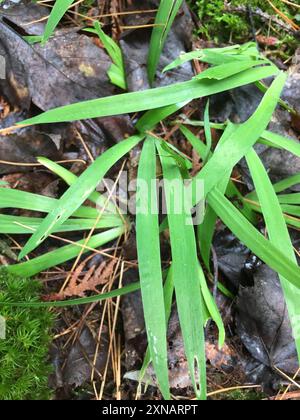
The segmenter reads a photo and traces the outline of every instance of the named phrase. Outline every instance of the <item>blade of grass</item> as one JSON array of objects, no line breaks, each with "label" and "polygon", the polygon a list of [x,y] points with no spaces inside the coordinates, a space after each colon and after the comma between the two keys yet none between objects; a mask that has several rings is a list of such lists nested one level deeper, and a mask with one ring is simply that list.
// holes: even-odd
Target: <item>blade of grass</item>
[{"label": "blade of grass", "polygon": [[181,54],[180,57],[175,60],[166,67],[163,72],[169,71],[184,64],[189,61],[197,60],[213,65],[220,65],[236,61],[240,61],[249,60],[250,57],[255,58],[259,58],[259,53],[255,44],[253,42],[252,45],[246,44],[243,46],[238,45],[231,47],[208,49],[203,49]]},{"label": "blade of grass", "polygon": [[260,141],[260,143],[273,147],[286,150],[295,155],[296,156],[300,157],[300,146],[299,142],[285,137],[281,135],[274,133],[270,131],[267,131],[263,132],[262,137]]},{"label": "blade of grass", "polygon": [[[91,230],[92,228],[99,229],[103,229],[116,227],[123,226],[123,222],[119,217],[115,216],[109,216],[103,215],[100,220],[95,224],[95,219],[70,219],[53,231],[55,232],[71,232],[76,231]],[[0,214],[0,234],[32,234],[32,232],[38,229],[43,220],[41,218],[13,216]]]},{"label": "blade of grass", "polygon": [[[277,183],[273,185],[273,187],[276,193],[280,193],[298,184],[300,184],[300,174],[297,174],[282,180]],[[253,201],[257,200],[257,195],[255,190],[254,190],[245,197],[246,199],[253,200]]]},{"label": "blade of grass", "polygon": [[296,174],[281,181],[273,185],[275,192],[278,193],[282,192],[298,184],[300,184],[300,174]]},{"label": "blade of grass", "polygon": [[[52,172],[61,178],[70,186],[75,183],[79,178],[74,174],[60,165],[54,162],[49,159],[42,157],[37,158],[38,162],[42,164]],[[94,192],[89,196],[89,200],[94,203],[97,204],[98,208],[102,208],[106,212],[110,212],[116,215],[117,211],[116,206],[110,201],[107,202],[107,198],[99,193],[98,192]]]},{"label": "blade of grass", "polygon": [[[168,271],[168,273],[167,278],[164,287],[164,303],[165,311],[166,327],[168,326],[170,317],[171,315],[173,298],[174,292],[174,287],[173,272],[172,265]],[[148,347],[145,354],[144,361],[142,367],[140,371],[139,383],[139,387],[140,387],[147,370],[148,367],[151,362],[150,350],[148,345]]]},{"label": "blade of grass", "polygon": [[47,308],[61,308],[73,306],[77,306],[90,304],[100,302],[104,300],[126,295],[127,294],[132,293],[140,289],[140,283],[136,282],[110,292],[98,295],[91,296],[86,298],[82,298],[66,300],[62,301],[44,302],[32,302],[28,303],[24,302],[0,302],[0,306],[12,306],[28,308],[38,308],[42,307]]},{"label": "blade of grass", "polygon": [[[49,213],[58,206],[58,200],[48,197],[9,188],[0,188],[0,208],[8,208],[21,209],[42,212]],[[96,219],[99,214],[98,210],[90,207],[82,206],[71,215],[75,217]]]},{"label": "blade of grass", "polygon": [[[297,261],[292,243],[279,202],[266,170],[263,165],[256,152],[252,149],[246,156],[246,160],[249,168],[263,213],[270,241],[279,250],[287,256],[293,263],[297,264]],[[300,361],[300,338],[298,333],[299,329],[300,309],[299,303],[300,299],[300,290],[287,281],[283,276],[279,276],[283,290],[290,318],[299,359]]]},{"label": "blade of grass", "polygon": [[[164,174],[165,185],[167,189],[166,196],[172,255],[172,262],[177,305],[185,349],[192,381],[198,399],[205,399],[206,395],[206,365],[203,310],[203,304],[198,276],[198,262],[195,236],[190,215],[186,215],[184,203],[181,195],[181,208],[178,212],[178,190],[175,192],[172,182],[176,181],[176,189],[180,189],[180,185],[182,185],[182,193],[184,187],[179,169],[174,161],[165,157],[165,152],[161,147],[159,142],[155,143],[159,152]],[[199,382],[197,378],[197,369],[199,376]],[[169,182],[170,188],[167,187]]]},{"label": "blade of grass", "polygon": [[157,124],[171,115],[175,113],[189,103],[190,101],[180,102],[180,103],[159,108],[148,111],[141,117],[135,127],[139,132],[144,132],[152,130]]},{"label": "blade of grass", "polygon": [[10,273],[23,276],[24,277],[31,277],[41,272],[70,260],[76,258],[83,246],[89,247],[83,249],[83,253],[90,252],[90,248],[97,248],[121,236],[125,230],[123,226],[119,228],[113,229],[93,236],[87,243],[85,239],[74,244],[62,247],[38,257],[32,259],[26,262],[8,266],[6,268]]},{"label": "blade of grass", "polygon": [[[198,225],[197,230],[197,234],[199,245],[200,253],[205,264],[210,273],[210,261],[211,251],[214,233],[217,220],[217,215],[208,203],[206,213],[204,217],[203,223]],[[225,144],[228,139],[233,135],[236,129],[236,126],[232,124],[228,124],[219,142],[218,147],[220,147]],[[224,195],[230,182],[231,169],[227,174],[225,174],[224,179],[220,183],[218,188]],[[206,122],[207,126],[209,121]]]},{"label": "blade of grass", "polygon": [[[198,236],[200,252],[207,269],[210,271],[210,256],[213,236],[215,228],[215,224],[217,220],[217,215],[208,204],[203,222],[203,223],[198,226]],[[226,187],[228,187],[226,193],[239,197],[244,204],[241,209],[242,212],[251,222],[256,220],[255,214],[249,204],[243,200],[242,196],[236,188],[232,181],[229,180],[230,176],[229,172],[220,183],[222,184],[221,191],[225,193]],[[186,126],[181,126],[180,130],[202,158],[206,155],[206,147]],[[223,136],[220,138],[220,145],[224,144],[237,127],[232,124],[226,126]],[[209,158],[212,158],[212,153],[210,153]]]},{"label": "blade of grass", "polygon": [[165,399],[170,399],[168,372],[167,347],[166,335],[167,336],[162,275],[160,249],[159,228],[156,185],[152,182],[156,180],[156,152],[154,138],[148,137],[144,144],[139,165],[137,185],[137,211],[136,222],[137,244],[142,300],[150,354],[160,389]]},{"label": "blade of grass", "polygon": [[290,194],[283,194],[278,196],[278,199],[280,203],[285,204],[300,204],[300,193],[294,193]]},{"label": "blade of grass", "polygon": [[[283,214],[285,221],[288,225],[292,227],[296,227],[298,230],[300,227],[300,207],[298,206],[286,205],[281,205],[281,210]],[[250,205],[253,209],[253,210],[262,214],[261,204],[257,201],[251,201]]]},{"label": "blade of grass", "polygon": [[[300,146],[298,142],[292,139],[288,138],[276,133],[266,130],[264,130],[261,137],[258,141],[259,143],[264,144],[268,146],[280,149],[284,149],[297,156],[300,157]],[[204,127],[204,121],[196,121],[188,119],[183,120],[185,121],[179,121],[183,124],[194,126]],[[224,130],[228,123],[220,124],[210,123],[210,127],[219,130]]]},{"label": "blade of grass", "polygon": [[153,29],[151,38],[150,43],[148,61],[148,74],[150,83],[152,84],[155,78],[156,71],[159,63],[160,57],[162,52],[168,35],[170,30],[178,11],[182,4],[183,0],[161,0],[159,8],[156,17],[155,21],[155,25]]},{"label": "blade of grass", "polygon": [[113,62],[113,63],[108,72],[111,82],[113,83],[125,91],[127,88],[126,77],[122,53],[121,49],[115,41],[107,35],[105,33],[102,29],[100,23],[97,21],[93,23],[95,28],[89,28],[85,29],[85,31],[97,34]]},{"label": "blade of grass", "polygon": [[212,80],[193,80],[186,82],[175,84],[170,86],[143,91],[112,96],[104,98],[81,102],[47,111],[37,116],[18,123],[28,125],[64,122],[123,114],[132,113],[159,108],[211,95],[251,83],[278,74],[278,70],[273,66],[266,66],[264,67],[254,68],[220,81]]},{"label": "blade of grass", "polygon": [[207,198],[208,202],[223,222],[236,236],[241,242],[245,244],[248,248],[271,268],[284,277],[292,284],[300,289],[300,268],[295,264],[280,251],[269,241],[261,234],[257,230],[223,194],[215,188],[208,194]]},{"label": "blade of grass", "polygon": [[52,210],[44,220],[37,231],[33,234],[20,253],[19,259],[21,259],[43,242],[53,231],[70,217],[91,194],[95,189],[104,176],[113,165],[126,154],[142,140],[144,136],[139,134],[119,143],[104,153],[93,162],[90,167],[85,170],[75,183],[71,185],[58,202],[56,207]]},{"label": "blade of grass", "polygon": [[243,124],[239,125],[230,138],[216,150],[212,157],[205,166],[195,178],[194,183],[202,179],[205,183],[205,196],[209,193],[243,157],[259,139],[269,123],[276,107],[287,77],[285,73],[280,73],[269,89],[255,112],[250,119]]},{"label": "blade of grass", "polygon": [[203,299],[205,303],[208,310],[210,316],[216,324],[218,328],[219,332],[219,346],[220,350],[224,345],[226,336],[225,329],[221,316],[216,303],[207,285],[203,270],[200,263],[198,267],[200,283]]},{"label": "blade of grass", "polygon": [[56,0],[48,20],[45,29],[42,40],[42,43],[46,43],[53,33],[55,29],[64,15],[67,11],[74,1],[75,0]]},{"label": "blade of grass", "polygon": [[201,155],[199,156],[203,157],[203,164],[205,165],[210,157],[212,145],[212,135],[210,127],[209,108],[209,99],[208,101],[205,109],[204,116],[204,128],[206,140],[206,145],[207,149],[205,155]]},{"label": "blade of grass", "polygon": [[235,74],[239,74],[241,72],[259,65],[267,64],[268,62],[265,60],[244,60],[246,61],[232,62],[228,63],[209,68],[209,69],[195,76],[195,79],[199,80],[206,79],[222,80],[227,78]]}]

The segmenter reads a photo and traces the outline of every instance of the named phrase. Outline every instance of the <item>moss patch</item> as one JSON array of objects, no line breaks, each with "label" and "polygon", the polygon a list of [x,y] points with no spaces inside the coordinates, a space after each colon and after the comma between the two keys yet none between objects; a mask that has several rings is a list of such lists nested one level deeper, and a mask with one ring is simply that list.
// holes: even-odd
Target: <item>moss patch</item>
[{"label": "moss patch", "polygon": [[[51,340],[50,331],[53,326],[54,319],[54,315],[45,308],[23,308],[0,305],[0,314],[6,321],[6,339],[0,339],[0,400],[32,400],[49,399],[51,394],[48,387],[48,378],[51,368],[47,361],[49,344]],[[36,281],[26,279],[10,275],[1,270],[0,273],[0,302],[18,302],[22,301],[35,302],[39,300],[40,284]]]},{"label": "moss patch", "polygon": [[[198,0],[196,2],[191,0],[190,4],[194,11],[199,17],[202,24],[202,28],[200,31],[206,35],[210,39],[216,38],[219,41],[226,42],[230,39],[239,42],[244,41],[247,37],[251,36],[251,26],[250,26],[248,13],[243,14],[231,13],[225,10],[224,5],[224,0],[216,0],[212,1],[206,0]],[[232,7],[243,6],[251,6],[253,9],[258,8],[272,16],[277,14],[267,1],[263,0],[232,0],[230,3]],[[297,20],[297,12],[288,6],[280,0],[272,0],[273,5],[290,18]],[[261,21],[255,17],[256,28],[261,28]],[[266,30],[268,30],[268,25],[266,24]]]}]

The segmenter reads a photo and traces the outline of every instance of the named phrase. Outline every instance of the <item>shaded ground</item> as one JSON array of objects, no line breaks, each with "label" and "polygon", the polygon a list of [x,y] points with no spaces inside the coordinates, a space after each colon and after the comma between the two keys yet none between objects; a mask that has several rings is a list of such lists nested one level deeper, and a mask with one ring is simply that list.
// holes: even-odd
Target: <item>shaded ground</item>
[{"label": "shaded ground", "polygon": [[[0,96],[1,128],[5,128],[32,115],[61,105],[116,94],[119,90],[111,84],[107,75],[111,62],[98,39],[82,30],[96,16],[110,15],[101,18],[106,32],[119,41],[123,52],[129,92],[148,88],[146,65],[151,27],[145,26],[153,23],[154,13],[143,11],[156,9],[159,1],[125,1],[84,2],[71,10],[45,48],[39,44],[29,45],[21,36],[42,34],[48,9],[42,5],[27,3],[12,4],[8,1],[1,6],[0,35],[0,51],[6,58],[8,78],[0,81]],[[297,373],[298,363],[278,276],[263,264],[219,223],[214,242],[214,274],[233,292],[234,300],[219,293],[216,298],[227,330],[227,341],[222,351],[218,349],[216,327],[211,323],[206,327],[208,383],[212,399],[256,399],[282,397],[300,398],[289,380]],[[137,380],[147,346],[140,292],[136,292],[119,299],[57,311],[57,321],[50,356],[55,371],[49,379],[56,399],[135,399],[137,392]],[[132,133],[136,116],[124,116],[39,127],[22,128],[13,134],[2,133],[0,144],[0,176],[10,187],[55,198],[59,197],[66,187],[53,173],[35,164],[35,158],[42,155],[57,161],[64,161],[73,174],[80,174],[94,158]],[[120,284],[126,285],[139,280],[134,228],[125,241],[117,241],[76,261],[40,274],[39,278],[44,286],[44,298],[49,300],[88,295],[95,292],[106,292]],[[214,45],[207,35],[195,35],[201,23],[195,10],[191,13],[185,4],[177,18],[161,60],[161,70],[184,50],[189,51],[194,47]],[[219,123],[230,119],[236,122],[244,121],[255,111],[262,94],[254,87],[246,87],[211,98],[211,118]],[[176,308],[172,310],[168,335],[170,378],[175,397],[193,398]],[[285,47],[283,57],[278,52],[278,43],[272,44],[271,36],[258,39],[261,48],[283,68],[289,68],[290,76],[283,97],[300,112],[300,70],[299,49],[293,56],[285,57],[292,50]],[[257,150],[274,181],[300,172],[300,160],[285,152],[262,146]],[[25,236],[1,235],[0,252],[1,264],[12,264],[20,247],[25,243]],[[271,128],[299,141],[299,119],[292,119],[287,112],[278,109]],[[159,77],[156,82],[157,86],[188,80],[197,72],[203,70],[200,65],[188,63],[181,68]],[[181,137],[175,125],[161,125],[160,135],[170,140],[192,159],[195,171],[199,170],[199,160]],[[243,192],[253,189],[246,166],[242,161],[234,174]],[[202,119],[205,100],[192,103],[182,111],[187,116]],[[151,386],[141,390],[140,398],[160,399],[150,368],[148,375]],[[139,151],[138,147],[124,163],[131,177],[135,177]],[[39,249],[39,253],[62,245],[60,239],[50,238]],[[70,242],[82,239],[82,232],[63,235]],[[300,238],[296,229],[292,234],[296,251],[300,252]],[[170,251],[165,237],[164,258],[167,267],[170,259]],[[28,216],[33,212],[14,209],[10,214]],[[116,179],[121,168],[118,164],[109,176]],[[287,26],[287,22],[274,13],[273,17]],[[250,25],[245,41],[256,29]],[[214,143],[219,139],[219,132],[214,132]],[[203,139],[203,130],[195,130]],[[127,15],[117,14],[125,11],[133,12]],[[289,36],[297,35],[294,27]],[[281,31],[275,35],[280,39]]]}]

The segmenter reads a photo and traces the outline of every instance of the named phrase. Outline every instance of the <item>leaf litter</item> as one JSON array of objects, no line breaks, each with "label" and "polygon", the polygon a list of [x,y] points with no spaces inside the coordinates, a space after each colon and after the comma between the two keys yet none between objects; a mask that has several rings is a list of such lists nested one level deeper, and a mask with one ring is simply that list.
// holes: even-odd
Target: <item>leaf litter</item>
[{"label": "leaf litter", "polygon": [[[206,326],[206,350],[209,389],[213,391],[216,383],[222,388],[226,387],[219,378],[221,373],[226,383],[242,385],[248,382],[256,383],[272,396],[284,382],[280,372],[293,376],[297,370],[298,364],[291,328],[277,274],[266,266],[219,223],[214,240],[215,260],[221,280],[237,297],[236,303],[218,294],[216,299],[224,319],[228,338],[223,349],[218,348],[217,330],[213,322]],[[110,82],[107,73],[111,65],[111,58],[91,37],[75,28],[60,26],[45,45],[29,44],[23,39],[23,35],[42,35],[45,27],[44,21],[29,23],[47,17],[47,9],[31,3],[14,5],[6,2],[1,6],[0,33],[0,52],[6,56],[8,79],[0,81],[2,110],[1,128],[9,127],[16,122],[53,108],[85,100],[109,96],[119,92]],[[24,166],[20,163],[34,163],[37,156],[45,156],[53,160],[68,158],[72,172],[80,174],[86,165],[73,160],[87,161],[98,156],[114,144],[134,133],[133,116],[123,115],[52,126],[21,128],[15,134],[1,135],[0,160],[19,163],[14,166],[0,163],[0,175],[10,174],[18,184],[23,171],[34,180],[41,175],[38,169]],[[101,307],[93,305],[82,311],[77,308],[64,310],[58,328],[56,350],[52,353],[54,365],[58,365],[55,386],[58,395],[67,386],[72,396],[74,388],[85,389],[93,373],[100,383],[104,376],[116,380],[115,366],[107,368],[110,355],[108,330]],[[81,259],[76,266],[65,264],[63,269],[43,275],[47,300],[63,300],[68,297],[86,297],[110,288],[119,265],[117,257],[90,264]],[[152,24],[155,13],[135,13],[121,18],[123,27],[119,42],[123,52],[129,91],[135,92],[149,87],[146,64],[151,28],[142,26]],[[147,342],[141,296],[139,291],[124,297],[121,302],[123,334],[119,327],[115,337],[123,338],[126,357],[127,396],[134,395],[135,384],[130,379],[139,379],[139,372],[147,346]],[[190,51],[193,26],[192,18],[185,3],[171,31],[162,56],[155,87],[188,80],[194,75],[194,67],[188,62],[182,67],[164,74],[159,71],[179,56],[183,50]],[[222,123],[228,119],[237,123],[245,121],[256,109],[262,97],[258,89],[251,85],[214,96],[210,101],[210,119]],[[192,397],[191,383],[176,306],[173,306],[167,337],[169,356],[168,365],[170,383],[174,393],[179,396]],[[288,152],[260,145],[256,148],[274,182],[299,173],[299,159]],[[298,119],[278,109],[269,129],[288,136],[298,142]],[[299,76],[299,64],[297,51],[283,95],[290,105],[298,109],[300,95],[297,83]],[[237,168],[242,188],[252,190],[253,186],[245,164],[241,162]],[[157,9],[159,2],[154,0],[150,2],[132,2],[128,10]],[[122,280],[125,285],[138,281],[138,271],[134,268],[126,271]],[[195,116],[202,120],[205,103],[196,101],[191,107]],[[128,266],[136,265],[135,245],[129,245],[132,256]],[[161,244],[165,261],[170,261],[170,250]],[[153,368],[149,367],[148,376],[156,388]],[[45,246],[57,247],[59,241],[51,239]],[[64,272],[70,274],[68,284],[63,288]],[[46,195],[44,187],[37,186],[35,192]],[[1,241],[0,253],[6,254],[7,246]],[[183,142],[175,129],[173,139]],[[56,192],[65,188],[61,183],[55,185]],[[167,136],[170,128],[162,126],[163,133]],[[151,390],[149,395],[157,397],[157,390]],[[114,350],[122,351],[114,340]],[[76,233],[69,237],[72,242],[77,237]],[[115,393],[108,387],[109,398]],[[293,185],[291,191],[297,191],[297,186]],[[112,250],[119,244],[111,243]],[[297,247],[297,233],[294,243]]]}]

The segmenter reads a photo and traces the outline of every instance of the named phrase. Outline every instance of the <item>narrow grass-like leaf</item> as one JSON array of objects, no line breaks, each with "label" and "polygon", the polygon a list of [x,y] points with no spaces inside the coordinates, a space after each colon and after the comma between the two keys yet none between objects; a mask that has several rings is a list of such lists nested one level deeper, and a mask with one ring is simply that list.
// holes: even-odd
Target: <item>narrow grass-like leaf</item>
[{"label": "narrow grass-like leaf", "polygon": [[[174,291],[174,281],[173,272],[172,265],[168,271],[168,273],[166,281],[164,285],[164,303],[166,323],[166,327],[168,326],[170,317],[171,315],[173,299]],[[142,367],[140,371],[139,386],[140,386],[145,375],[148,367],[151,362],[150,350],[149,345],[145,354],[144,361]]]},{"label": "narrow grass-like leaf", "polygon": [[23,39],[31,45],[35,44],[36,43],[42,42],[43,40],[43,35],[34,35],[32,36],[23,36]]},{"label": "narrow grass-like leaf", "polygon": [[[116,227],[123,226],[123,223],[120,217],[111,215],[103,215],[99,221],[95,224],[95,219],[69,219],[64,223],[54,230],[54,232],[68,232],[89,230],[93,228],[98,229],[103,229]],[[39,218],[15,216],[0,214],[0,234],[32,234],[32,232],[37,230],[42,223],[43,219]]]},{"label": "narrow grass-like leaf", "polygon": [[156,17],[155,21],[155,25],[153,29],[151,38],[150,43],[148,61],[148,74],[150,83],[153,83],[160,58],[162,52],[168,35],[174,20],[181,5],[184,0],[161,0],[159,8]]},{"label": "narrow grass-like leaf", "polygon": [[12,306],[28,308],[41,308],[39,307],[50,308],[55,307],[60,308],[74,306],[84,305],[101,302],[101,301],[114,298],[128,294],[132,293],[140,289],[140,282],[136,282],[120,288],[113,290],[110,292],[105,293],[84,298],[73,299],[61,301],[45,302],[6,302],[0,302],[0,306]]},{"label": "narrow grass-like leaf", "polygon": [[171,70],[184,64],[189,61],[197,60],[213,65],[220,65],[236,61],[240,61],[249,60],[249,57],[258,58],[259,54],[256,46],[253,42],[252,44],[249,43],[242,46],[238,45],[222,48],[207,49],[203,49],[181,54],[180,57],[175,60],[166,67],[163,71],[166,72]]},{"label": "narrow grass-like leaf", "polygon": [[[227,188],[226,195],[231,198],[236,198],[238,201],[239,207],[241,211],[247,218],[249,220],[254,223],[256,220],[255,214],[252,210],[251,206],[244,200],[244,198],[237,188],[234,183],[230,180]],[[203,158],[206,152],[204,144],[185,126],[181,124],[180,129],[181,131],[189,142],[190,142],[197,152],[199,156]],[[227,125],[221,128],[226,130]],[[211,152],[209,158],[211,158],[212,154]],[[209,125],[212,127],[212,124]]]},{"label": "narrow grass-like leaf", "polygon": [[205,156],[199,155],[203,157],[203,163],[206,164],[210,156],[212,145],[212,135],[210,127],[209,108],[209,99],[208,101],[205,109],[204,116],[204,128],[206,140],[206,145],[207,149],[205,155],[203,155]]},{"label": "narrow grass-like leaf", "polygon": [[300,174],[297,174],[282,180],[275,184],[273,186],[276,193],[280,193],[298,184],[300,184]]},{"label": "narrow grass-like leaf", "polygon": [[[298,229],[300,228],[300,208],[299,206],[287,205],[281,204],[281,210],[286,223],[290,226],[295,227]],[[262,213],[262,209],[260,203],[255,201],[251,201],[249,206],[252,206],[253,210],[257,212]]]},{"label": "narrow grass-like leaf", "polygon": [[113,63],[108,72],[111,82],[118,86],[122,89],[126,90],[127,88],[126,78],[124,65],[123,60],[122,52],[120,48],[114,40],[107,35],[105,33],[102,29],[100,24],[97,20],[94,24],[95,29],[91,28],[84,29],[88,32],[96,33],[99,37],[104,46],[113,62]]},{"label": "narrow grass-like leaf", "polygon": [[[54,210],[57,206],[59,200],[52,198],[19,190],[15,190],[10,188],[0,188],[0,208],[9,208],[29,210],[34,211],[48,213]],[[75,217],[96,219],[99,214],[98,210],[90,207],[82,206],[71,215]]]},{"label": "narrow grass-like leaf", "polygon": [[151,110],[146,112],[139,120],[135,127],[139,132],[144,132],[152,130],[157,124],[171,115],[175,113],[189,103],[189,101],[185,101],[179,103]]},{"label": "narrow grass-like leaf", "polygon": [[[298,205],[281,204],[282,211],[291,215],[298,217],[300,217],[300,206]],[[279,202],[280,200],[280,195],[279,197]]]},{"label": "narrow grass-like leaf", "polygon": [[294,193],[290,194],[282,194],[278,196],[278,199],[280,203],[285,204],[300,204],[300,193]]},{"label": "narrow grass-like leaf", "polygon": [[234,233],[239,240],[247,246],[250,250],[275,271],[283,276],[291,283],[300,289],[300,268],[295,264],[280,251],[258,231],[222,193],[215,188],[208,194],[207,199],[209,203],[214,210],[227,227]]},{"label": "narrow grass-like leaf", "polygon": [[[165,157],[165,152],[157,141],[157,145],[163,169],[166,191],[166,197],[172,254],[172,263],[177,305],[184,343],[187,358],[192,381],[198,398],[204,399],[206,395],[206,365],[203,310],[203,304],[198,274],[198,262],[195,236],[191,216],[186,214],[183,196],[178,197],[178,191],[183,190],[183,184],[181,174],[174,160]],[[198,382],[197,373],[199,374],[199,380]],[[174,187],[174,180],[177,185]],[[181,206],[179,210],[178,205]]]},{"label": "narrow grass-like leaf", "polygon": [[219,332],[219,348],[222,348],[225,342],[226,335],[225,330],[224,324],[216,303],[207,285],[203,270],[199,263],[199,276],[201,288],[203,299],[209,312],[210,316],[216,324],[218,328]]},{"label": "narrow grass-like leaf", "polygon": [[[200,252],[207,269],[210,271],[210,256],[213,236],[215,228],[215,224],[217,220],[217,216],[213,209],[208,205],[206,210],[204,219],[202,224],[198,226],[198,236]],[[243,201],[243,197],[236,188],[232,181],[229,180],[230,172],[221,182],[223,189],[221,186],[221,191],[225,193],[226,185],[230,196],[238,196],[243,204],[241,210],[244,215],[251,221],[255,220],[255,216],[250,205],[245,201]],[[206,154],[206,147],[186,126],[181,126],[180,130],[196,150],[199,156],[203,158]],[[224,133],[220,140],[220,147],[227,140],[236,128],[237,127],[232,124],[226,126]],[[210,153],[209,158],[212,158],[212,153]]]},{"label": "narrow grass-like leaf", "polygon": [[[203,223],[197,227],[197,232],[200,252],[204,262],[208,270],[210,271],[210,258],[212,245],[216,222],[217,222],[217,216],[213,209],[208,204],[204,218]],[[237,128],[233,124],[229,124],[226,128],[219,142],[218,147],[220,147],[226,143],[226,142],[234,132]],[[224,195],[230,181],[231,170],[227,172],[227,173],[219,184],[218,188]],[[206,124],[208,126],[208,120]]]},{"label": "narrow grass-like leaf", "polygon": [[[299,227],[300,217],[300,205],[281,204],[281,209],[284,215],[286,222],[290,225],[298,228]],[[252,206],[253,210],[258,211],[256,212],[262,213],[261,206],[259,202],[257,201],[251,201],[253,200],[249,201],[249,205]]]},{"label": "narrow grass-like leaf", "polygon": [[104,153],[93,162],[92,164],[65,193],[60,200],[58,200],[57,205],[48,215],[38,229],[29,240],[21,252],[19,258],[21,259],[43,242],[53,231],[70,217],[91,194],[95,189],[104,176],[113,165],[126,154],[143,139],[143,135],[134,136],[116,145]]},{"label": "narrow grass-like leaf", "polygon": [[48,20],[46,26],[43,36],[42,42],[46,43],[53,33],[55,29],[64,15],[75,0],[56,0]]},{"label": "narrow grass-like leaf", "polygon": [[270,131],[264,131],[261,138],[260,142],[269,146],[277,148],[286,150],[295,155],[296,156],[300,157],[300,146],[299,142],[285,137],[281,135],[274,133]]},{"label": "narrow grass-like leaf", "polygon": [[[297,156],[300,157],[300,146],[298,142],[292,139],[288,138],[276,133],[274,133],[268,130],[264,130],[261,135],[260,140],[259,138],[258,143],[264,144],[268,146],[280,149],[284,149]],[[185,121],[181,121],[181,123],[187,125],[204,127],[204,121],[198,121],[187,119],[183,120]],[[222,124],[210,123],[210,127],[219,130],[225,130],[227,123]]]},{"label": "narrow grass-like leaf", "polygon": [[[83,249],[83,253],[89,252],[91,248],[97,248],[121,236],[125,230],[123,226],[119,228],[113,229],[93,236],[87,243],[85,239],[74,244],[62,247],[38,257],[32,259],[26,262],[8,266],[7,270],[11,273],[25,277],[31,277],[43,271],[55,266],[66,262],[76,257],[82,249]],[[84,245],[88,248],[82,248]]]},{"label": "narrow grass-like leaf", "polygon": [[[270,242],[276,246],[278,250],[285,254],[293,263],[297,264],[297,261],[291,240],[282,211],[277,197],[266,170],[263,165],[256,152],[252,149],[246,156],[246,160],[252,177],[264,217]],[[279,276],[283,290],[293,330],[293,333],[299,358],[300,360],[300,338],[298,333],[299,329],[300,309],[300,290],[287,281],[283,276]]]},{"label": "narrow grass-like leaf", "polygon": [[217,149],[212,157],[205,166],[195,178],[195,182],[202,179],[205,183],[205,195],[207,195],[226,175],[245,155],[258,140],[267,126],[277,105],[279,99],[287,77],[285,73],[280,73],[270,87],[256,111],[248,121],[237,127],[232,136],[221,146]]},{"label": "narrow grass-like leaf", "polygon": [[155,179],[156,181],[156,151],[154,139],[148,136],[144,144],[139,165],[137,185],[137,211],[136,222],[137,244],[142,300],[150,353],[160,389],[165,399],[170,399],[168,372],[167,347],[166,334],[167,336],[164,301],[163,284],[161,264],[158,212],[158,206]]},{"label": "narrow grass-like leaf", "polygon": [[241,72],[259,65],[267,64],[267,61],[263,60],[255,61],[257,60],[244,60],[246,61],[232,62],[213,67],[201,73],[194,78],[200,80],[205,79],[222,80],[236,74],[242,73]]},{"label": "narrow grass-like leaf", "polygon": [[20,124],[29,124],[27,125],[63,122],[68,122],[77,120],[101,117],[131,113],[159,108],[211,95],[251,83],[278,74],[278,70],[273,66],[263,66],[265,67],[254,68],[220,81],[212,80],[193,80],[176,84],[170,86],[108,97],[73,104],[47,111],[37,116],[21,122]]},{"label": "narrow grass-like leaf", "polygon": [[[70,186],[75,183],[78,179],[78,177],[70,171],[58,164],[54,162],[49,159],[42,157],[37,158],[38,162],[42,164],[52,172],[59,176],[61,178]],[[92,202],[96,204],[100,208],[104,210],[104,212],[110,212],[116,215],[117,211],[115,205],[109,200],[108,202],[106,197],[95,191],[90,195],[88,199]]]}]

